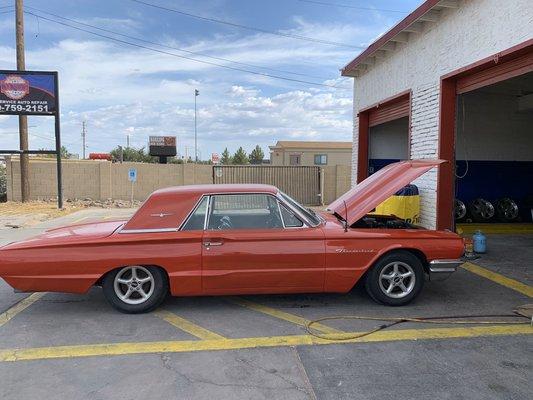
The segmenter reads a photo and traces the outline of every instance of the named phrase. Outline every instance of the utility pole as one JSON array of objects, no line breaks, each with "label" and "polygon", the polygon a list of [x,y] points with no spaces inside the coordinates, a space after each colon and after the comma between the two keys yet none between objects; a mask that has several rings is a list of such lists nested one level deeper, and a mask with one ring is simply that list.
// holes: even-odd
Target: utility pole
[{"label": "utility pole", "polygon": [[197,96],[199,96],[199,90],[195,89],[194,102],[194,127],[195,147],[195,161],[197,164],[198,160],[198,156],[197,137]]},{"label": "utility pole", "polygon": [[86,157],[86,120],[82,121],[82,134],[81,132],[82,140],[82,147],[83,145],[82,151],[82,155],[83,153],[82,159],[85,159]]},{"label": "utility pole", "polygon": [[[16,12],[15,14],[16,18],[15,24],[16,32],[16,50],[17,70],[21,71],[25,70],[24,30],[23,9],[23,0],[16,0],[15,6]],[[22,202],[27,202],[29,199],[30,190],[29,183],[29,157],[27,153],[20,153],[21,194]],[[28,130],[27,115],[19,115],[19,133],[20,151],[28,151]]]}]

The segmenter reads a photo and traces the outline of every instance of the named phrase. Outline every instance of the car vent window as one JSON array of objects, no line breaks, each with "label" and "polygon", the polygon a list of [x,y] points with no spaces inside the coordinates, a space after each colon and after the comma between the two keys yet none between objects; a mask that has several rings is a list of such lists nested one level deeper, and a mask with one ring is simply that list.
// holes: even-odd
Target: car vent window
[{"label": "car vent window", "polygon": [[207,208],[208,201],[208,197],[204,197],[190,216],[187,221],[183,226],[182,230],[186,231],[195,230],[204,230],[205,217]]},{"label": "car vent window", "polygon": [[283,220],[285,227],[289,228],[296,227],[302,227],[303,223],[292,211],[288,210],[285,206],[281,205],[280,207]]},{"label": "car vent window", "polygon": [[231,194],[227,195],[217,195],[213,196],[208,221],[208,229],[213,230],[248,229],[268,229],[283,228],[283,224],[277,204],[277,200],[272,196],[267,194]]}]

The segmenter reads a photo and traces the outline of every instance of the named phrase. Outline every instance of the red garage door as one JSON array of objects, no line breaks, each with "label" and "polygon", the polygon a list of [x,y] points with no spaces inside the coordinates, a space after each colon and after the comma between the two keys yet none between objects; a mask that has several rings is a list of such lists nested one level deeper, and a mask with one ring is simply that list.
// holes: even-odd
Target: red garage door
[{"label": "red garage door", "polygon": [[409,116],[410,108],[410,104],[409,95],[407,94],[402,96],[395,101],[381,105],[378,105],[373,108],[369,110],[369,127],[371,127],[391,121],[400,118],[404,117]]}]

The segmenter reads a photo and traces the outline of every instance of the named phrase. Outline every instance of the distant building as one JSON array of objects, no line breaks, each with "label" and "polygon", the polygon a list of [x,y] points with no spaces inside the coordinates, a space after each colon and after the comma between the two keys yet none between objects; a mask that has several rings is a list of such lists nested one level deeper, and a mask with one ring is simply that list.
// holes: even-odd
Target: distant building
[{"label": "distant building", "polygon": [[279,141],[273,146],[269,146],[270,150],[270,161],[272,166],[319,166],[350,165],[351,161],[352,147],[352,142],[337,142],[315,141]]}]

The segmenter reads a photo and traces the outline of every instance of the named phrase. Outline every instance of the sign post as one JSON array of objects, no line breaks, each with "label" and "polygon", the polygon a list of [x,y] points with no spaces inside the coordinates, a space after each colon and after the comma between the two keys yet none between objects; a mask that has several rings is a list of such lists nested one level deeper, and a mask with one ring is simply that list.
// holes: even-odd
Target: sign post
[{"label": "sign post", "polygon": [[10,71],[0,70],[0,115],[19,115],[55,116],[55,150],[0,150],[0,154],[18,154],[21,156],[29,154],[55,154],[57,161],[58,208],[63,208],[62,174],[61,159],[60,120],[59,104],[58,81],[58,76],[57,72],[45,71]]},{"label": "sign post", "polygon": [[128,178],[131,183],[131,204],[133,207],[134,191],[134,185],[137,179],[137,169],[135,168],[130,168],[128,172]]}]

